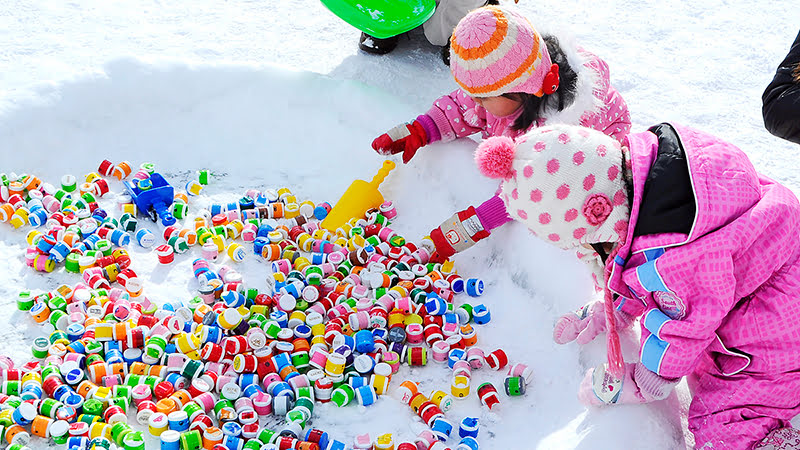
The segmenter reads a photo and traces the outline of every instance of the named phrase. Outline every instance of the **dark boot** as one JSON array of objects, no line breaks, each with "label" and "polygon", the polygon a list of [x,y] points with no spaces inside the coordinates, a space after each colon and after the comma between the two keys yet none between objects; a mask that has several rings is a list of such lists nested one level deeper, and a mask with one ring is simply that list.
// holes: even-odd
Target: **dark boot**
[{"label": "dark boot", "polygon": [[398,44],[399,36],[395,36],[384,39],[379,39],[362,32],[359,41],[359,49],[368,53],[380,55],[387,54],[396,48]]}]

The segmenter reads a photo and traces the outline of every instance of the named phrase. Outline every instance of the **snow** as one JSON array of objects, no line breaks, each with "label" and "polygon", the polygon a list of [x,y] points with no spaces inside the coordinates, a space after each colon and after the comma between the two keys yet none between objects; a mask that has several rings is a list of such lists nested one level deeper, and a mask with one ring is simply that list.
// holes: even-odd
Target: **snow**
[{"label": "snow", "polygon": [[[248,189],[289,187],[299,198],[333,203],[353,179],[370,179],[382,161],[368,146],[375,135],[426,110],[437,96],[456,88],[436,48],[427,43],[418,29],[400,40],[399,48],[387,56],[364,55],[357,50],[358,32],[340,21],[315,0],[159,2],[0,0],[0,172],[33,173],[56,185],[64,174],[82,175],[95,170],[102,159],[153,162],[175,186],[182,186],[204,167],[216,173],[212,184],[190,202],[192,213],[215,202],[234,202]],[[617,0],[599,10],[593,1],[564,2],[545,0],[517,5],[542,29],[569,29],[579,43],[608,61],[613,83],[631,106],[635,132],[662,121],[685,123],[723,136],[745,150],[758,169],[800,193],[800,181],[792,163],[797,148],[766,133],[760,115],[760,96],[797,32],[797,10],[795,1],[751,2],[672,2]],[[577,449],[628,448],[671,449],[684,447],[688,394],[684,386],[662,403],[588,410],[579,404],[575,393],[584,371],[605,360],[604,338],[585,346],[556,346],[551,339],[552,324],[559,315],[584,303],[592,296],[588,272],[570,255],[538,241],[514,223],[455,259],[460,273],[483,278],[488,285],[482,301],[491,309],[493,322],[478,329],[479,345],[489,351],[502,347],[513,361],[530,365],[535,376],[523,398],[502,397],[498,412],[483,412],[474,394],[447,414],[455,422],[468,415],[481,417],[480,445],[490,449]],[[423,148],[409,165],[394,170],[381,189],[395,203],[400,215],[392,227],[414,242],[455,211],[489,197],[497,186],[479,175],[471,158],[476,142],[465,140]],[[7,343],[3,351],[20,363],[30,355],[30,344],[43,330],[14,306],[19,290],[44,291],[79,280],[62,269],[45,276],[24,266],[25,233],[0,225],[0,338]],[[359,433],[394,433],[396,438],[411,438],[419,428],[409,408],[386,396],[367,409],[317,404],[313,425],[348,443]],[[175,265],[160,267],[154,254],[132,244],[133,268],[145,278],[145,294],[159,301],[188,300],[196,292],[190,264],[200,251],[178,256]],[[448,390],[450,370],[433,363],[426,368],[404,369],[391,381],[394,387],[407,378],[422,382],[423,391]],[[269,266],[253,257],[236,267],[250,286],[263,289]],[[501,389],[503,374],[484,369],[474,373],[473,387],[490,380]],[[627,360],[636,359],[635,335],[622,336]],[[114,209],[114,195],[103,199],[103,206]],[[111,192],[122,192],[121,184],[114,181]]]}]

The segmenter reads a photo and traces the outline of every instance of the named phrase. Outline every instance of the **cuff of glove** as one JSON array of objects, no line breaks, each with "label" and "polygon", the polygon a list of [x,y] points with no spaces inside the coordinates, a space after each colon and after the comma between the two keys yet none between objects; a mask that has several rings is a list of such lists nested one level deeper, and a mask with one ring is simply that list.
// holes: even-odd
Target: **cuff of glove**
[{"label": "cuff of glove", "polygon": [[495,195],[475,208],[476,214],[484,227],[488,232],[512,220],[508,213],[505,205],[499,195]]},{"label": "cuff of glove", "polygon": [[441,140],[441,134],[439,130],[431,117],[426,114],[424,114],[417,117],[416,119],[420,124],[425,131],[428,139],[428,144]]},{"label": "cuff of glove", "polygon": [[442,141],[447,142],[455,140],[457,136],[453,130],[447,117],[441,110],[434,106],[426,114],[431,120],[438,132]]},{"label": "cuff of glove", "polygon": [[617,329],[620,330],[629,328],[634,322],[634,317],[627,313],[618,309],[615,309],[614,313],[616,319],[617,325]]},{"label": "cuff of glove", "polygon": [[636,363],[634,368],[633,379],[636,384],[639,388],[641,396],[648,402],[652,401],[665,399],[670,393],[680,379],[668,379],[661,377],[648,369],[642,363]]}]

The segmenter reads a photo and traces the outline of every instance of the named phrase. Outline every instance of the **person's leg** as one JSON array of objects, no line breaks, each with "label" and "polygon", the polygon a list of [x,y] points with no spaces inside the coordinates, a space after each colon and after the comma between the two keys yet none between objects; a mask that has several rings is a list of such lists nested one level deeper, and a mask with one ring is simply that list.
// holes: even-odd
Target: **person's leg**
[{"label": "person's leg", "polygon": [[438,0],[436,9],[433,15],[422,25],[424,33],[427,39],[432,45],[443,46],[447,44],[454,29],[459,22],[472,10],[484,6],[487,0]]},{"label": "person's leg", "polygon": [[450,64],[450,44],[449,42],[444,46],[442,48],[441,52],[441,56],[443,63],[447,66],[451,65]]},{"label": "person's leg", "polygon": [[800,412],[800,373],[789,373],[772,376],[740,374],[729,377],[721,375],[709,358],[701,366],[690,383],[693,393],[693,397],[689,412],[689,430],[694,434],[696,442],[695,448],[751,449],[762,441],[770,432],[790,426],[789,421]]}]

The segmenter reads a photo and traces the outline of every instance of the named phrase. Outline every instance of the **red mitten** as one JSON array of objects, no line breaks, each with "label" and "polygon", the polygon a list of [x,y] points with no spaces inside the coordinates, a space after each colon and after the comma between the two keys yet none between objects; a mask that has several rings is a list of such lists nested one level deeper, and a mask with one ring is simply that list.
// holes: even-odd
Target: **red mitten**
[{"label": "red mitten", "polygon": [[455,250],[453,248],[444,237],[439,226],[430,232],[430,239],[433,241],[435,248],[430,257],[429,261],[435,263],[443,263],[448,259],[455,254]]},{"label": "red mitten", "polygon": [[380,154],[385,155],[392,155],[402,152],[403,163],[408,163],[420,147],[427,145],[429,139],[425,130],[422,125],[418,120],[414,120],[413,122],[402,124],[393,128],[386,133],[381,135],[372,142],[373,149]]},{"label": "red mitten", "polygon": [[430,232],[430,237],[436,247],[431,257],[431,262],[443,262],[456,253],[463,251],[472,246],[477,242],[491,234],[483,226],[473,206],[467,209],[456,213],[450,218],[444,221],[441,225]]}]

